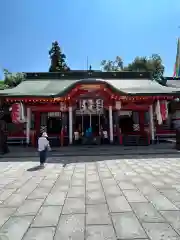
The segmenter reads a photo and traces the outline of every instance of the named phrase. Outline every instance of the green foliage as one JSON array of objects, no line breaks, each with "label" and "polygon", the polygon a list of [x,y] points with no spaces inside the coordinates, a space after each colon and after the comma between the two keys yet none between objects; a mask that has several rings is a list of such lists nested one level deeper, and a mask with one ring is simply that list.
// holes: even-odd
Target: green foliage
[{"label": "green foliage", "polygon": [[122,71],[123,69],[123,62],[121,58],[122,57],[117,56],[115,60],[114,61],[108,60],[103,60],[101,63],[101,67],[102,65],[103,70],[108,72],[109,71]]},{"label": "green foliage", "polygon": [[162,80],[165,69],[164,64],[163,66],[162,60],[160,56],[156,54],[153,54],[150,60],[150,64],[152,65],[152,76],[154,80],[161,82]]},{"label": "green foliage", "polygon": [[158,82],[162,82],[162,80],[163,74],[165,69],[162,63],[162,60],[160,56],[156,54],[154,54],[150,57],[136,57],[133,61],[133,62],[128,64],[127,66],[123,67],[123,62],[121,58],[120,57],[116,57],[115,61],[113,61],[107,60],[109,61],[103,60],[101,63],[102,66],[104,71],[136,71],[143,72],[149,71],[147,72],[152,72],[152,79],[158,81]]},{"label": "green foliage", "polygon": [[5,84],[3,80],[0,80],[0,90],[2,90],[8,88],[8,85]]},{"label": "green foliage", "polygon": [[5,88],[9,87],[11,88],[16,86],[22,82],[25,78],[25,74],[23,73],[12,73],[10,72],[6,69],[3,70],[4,76],[4,83],[6,87]]},{"label": "green foliage", "polygon": [[157,81],[161,81],[163,76],[164,71],[165,69],[162,63],[162,60],[160,56],[156,54],[153,54],[152,56],[148,58],[144,57],[136,57],[132,63],[128,64],[127,68],[125,68],[125,70],[132,71],[147,71],[152,72],[152,79]]},{"label": "green foliage", "polygon": [[49,70],[49,72],[63,72],[68,71],[71,69],[67,66],[66,62],[66,58],[65,54],[63,54],[59,45],[57,41],[56,41],[52,43],[52,46],[49,52],[49,55],[51,60],[51,64]]}]

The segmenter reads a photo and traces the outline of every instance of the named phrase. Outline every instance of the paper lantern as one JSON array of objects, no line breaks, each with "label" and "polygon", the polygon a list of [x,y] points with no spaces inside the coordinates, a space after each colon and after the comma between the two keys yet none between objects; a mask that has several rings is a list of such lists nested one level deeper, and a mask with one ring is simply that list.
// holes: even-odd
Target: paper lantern
[{"label": "paper lantern", "polygon": [[121,109],[121,101],[116,101],[115,106],[116,109],[119,110]]}]

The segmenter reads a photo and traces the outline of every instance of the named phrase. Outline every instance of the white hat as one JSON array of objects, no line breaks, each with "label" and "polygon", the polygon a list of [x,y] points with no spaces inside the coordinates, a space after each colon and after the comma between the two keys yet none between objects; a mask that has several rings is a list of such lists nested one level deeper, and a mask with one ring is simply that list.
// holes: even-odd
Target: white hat
[{"label": "white hat", "polygon": [[42,137],[48,137],[47,133],[45,132],[43,132],[42,135]]}]

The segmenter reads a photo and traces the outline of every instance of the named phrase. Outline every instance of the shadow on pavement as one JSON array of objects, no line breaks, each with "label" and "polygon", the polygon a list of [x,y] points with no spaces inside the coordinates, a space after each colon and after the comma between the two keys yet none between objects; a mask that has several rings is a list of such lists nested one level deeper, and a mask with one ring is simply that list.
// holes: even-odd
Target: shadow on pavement
[{"label": "shadow on pavement", "polygon": [[30,168],[26,170],[30,172],[37,171],[44,169],[44,166],[36,165],[38,166],[35,166],[31,168]]}]

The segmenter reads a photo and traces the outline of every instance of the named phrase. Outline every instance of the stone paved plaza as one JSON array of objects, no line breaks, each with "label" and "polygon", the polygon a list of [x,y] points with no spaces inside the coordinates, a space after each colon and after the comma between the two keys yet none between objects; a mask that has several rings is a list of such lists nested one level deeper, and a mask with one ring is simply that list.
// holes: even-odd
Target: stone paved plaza
[{"label": "stone paved plaza", "polygon": [[13,162],[3,161],[0,162],[0,240],[93,240],[134,240],[146,239],[157,240],[180,240],[180,158],[164,158],[156,156],[158,158],[118,159],[106,159],[98,162],[95,158],[83,162],[83,157],[77,161],[62,165],[64,164],[56,159],[51,159],[44,169],[30,169],[38,164],[38,162],[22,161],[13,158]]}]

